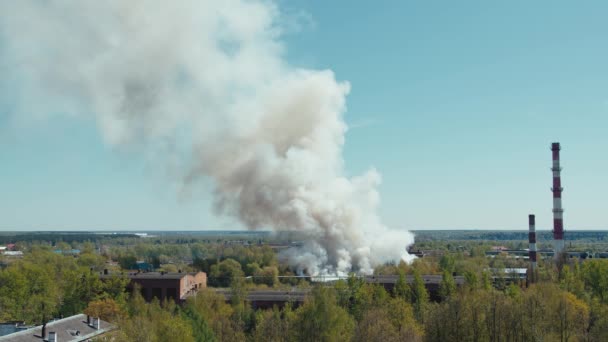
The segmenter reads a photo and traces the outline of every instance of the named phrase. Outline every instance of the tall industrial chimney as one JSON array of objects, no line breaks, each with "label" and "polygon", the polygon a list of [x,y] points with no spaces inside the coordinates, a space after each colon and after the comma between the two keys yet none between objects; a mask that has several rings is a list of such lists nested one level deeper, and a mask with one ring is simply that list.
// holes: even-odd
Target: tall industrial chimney
[{"label": "tall industrial chimney", "polygon": [[537,267],[537,251],[536,244],[535,221],[535,215],[531,214],[529,216],[529,257],[531,268],[531,272],[534,273]]},{"label": "tall industrial chimney", "polygon": [[562,191],[560,173],[561,173],[560,160],[560,148],[561,150],[560,143],[556,142],[551,145],[552,155],[552,161],[553,185],[552,189],[553,195],[553,219],[554,257],[557,259],[564,249],[564,242],[563,237],[564,233],[563,226],[563,212],[561,198]]}]

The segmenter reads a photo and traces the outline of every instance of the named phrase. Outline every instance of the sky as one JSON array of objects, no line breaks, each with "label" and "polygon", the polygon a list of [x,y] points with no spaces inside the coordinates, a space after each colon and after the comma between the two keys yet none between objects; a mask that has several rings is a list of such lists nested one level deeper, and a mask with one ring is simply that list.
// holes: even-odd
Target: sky
[{"label": "sky", "polygon": [[[382,175],[380,217],[388,227],[412,229],[527,229],[527,214],[537,214],[537,229],[551,229],[551,142],[561,142],[564,221],[566,230],[608,229],[606,218],[608,184],[603,176],[608,168],[608,84],[607,3],[600,1],[516,1],[502,2],[476,1],[289,1],[278,2],[289,29],[282,38],[288,63],[298,67],[333,70],[337,79],[351,83],[345,119],[349,126],[344,147],[344,164],[348,175],[358,175],[373,167]],[[187,193],[135,150],[107,146],[92,119],[57,115],[17,117],[6,100],[0,104],[0,174],[0,230],[165,230],[242,229],[235,219],[214,215],[209,187],[203,185]],[[0,89],[0,97],[17,96],[6,86]],[[11,68],[3,57],[7,52],[0,49],[0,68]]]}]

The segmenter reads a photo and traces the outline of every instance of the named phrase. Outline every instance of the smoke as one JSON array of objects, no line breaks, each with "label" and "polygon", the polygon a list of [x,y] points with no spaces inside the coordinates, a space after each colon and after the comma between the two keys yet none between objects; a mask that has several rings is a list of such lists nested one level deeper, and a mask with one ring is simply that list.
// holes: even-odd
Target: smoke
[{"label": "smoke", "polygon": [[342,155],[346,127],[343,117],[350,84],[337,81],[331,70],[309,70],[293,67],[285,61],[281,36],[283,32],[285,17],[273,2],[237,0],[200,1],[132,0],[77,1],[67,0],[21,0],[0,2],[0,67],[3,71],[2,86],[15,92],[11,102],[3,105],[18,115],[29,113],[64,114],[95,119],[106,142],[113,146],[139,146],[145,151],[156,151],[168,145],[171,152],[155,162],[179,165],[181,181],[187,187],[205,178],[214,184],[215,209],[220,213],[234,216],[250,229],[296,230],[309,237],[304,246],[284,254],[293,266],[314,275],[342,275],[352,270],[369,273],[381,262],[410,258],[404,248],[414,240],[407,231],[390,230],[381,223],[376,213],[379,202],[377,187],[381,180],[375,169],[355,178],[345,178]]}]

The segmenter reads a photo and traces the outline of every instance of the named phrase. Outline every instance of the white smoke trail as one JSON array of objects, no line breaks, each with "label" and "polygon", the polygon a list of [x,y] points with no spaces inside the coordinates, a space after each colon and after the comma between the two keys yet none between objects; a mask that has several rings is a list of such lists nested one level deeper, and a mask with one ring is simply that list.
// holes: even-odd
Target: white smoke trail
[{"label": "white smoke trail", "polygon": [[0,65],[7,65],[4,79],[18,94],[11,105],[15,113],[61,112],[73,115],[94,114],[105,140],[116,147],[134,143],[152,147],[161,142],[170,142],[180,154],[189,156],[182,175],[186,185],[206,177],[215,185],[216,210],[237,217],[250,229],[270,227],[276,230],[295,230],[306,233],[311,239],[300,249],[289,251],[288,258],[294,266],[311,274],[345,274],[353,269],[368,274],[377,263],[409,257],[404,248],[414,240],[407,231],[388,230],[377,217],[379,175],[374,169],[362,176],[349,179],[343,176],[342,148],[346,129],[343,116],[349,84],[336,81],[333,72],[298,69],[287,64],[282,55],[280,11],[272,2],[236,0],[201,1],[131,0],[78,1],[68,0],[21,0],[0,2]]}]

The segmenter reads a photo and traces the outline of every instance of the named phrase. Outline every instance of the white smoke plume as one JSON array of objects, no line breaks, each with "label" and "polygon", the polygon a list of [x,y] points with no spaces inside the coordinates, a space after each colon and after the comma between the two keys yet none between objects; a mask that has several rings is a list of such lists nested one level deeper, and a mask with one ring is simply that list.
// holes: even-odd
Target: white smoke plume
[{"label": "white smoke plume", "polygon": [[70,0],[18,0],[0,2],[0,65],[3,75],[2,85],[16,92],[9,106],[17,116],[26,113],[60,113],[78,116],[93,115],[106,142],[114,146],[137,145],[145,149],[167,143],[187,161],[181,163],[183,182],[187,185],[202,179],[212,180],[215,188],[216,209],[221,213],[235,216],[250,229],[294,230],[305,233],[310,238],[301,248],[288,252],[287,256],[294,267],[313,275],[344,275],[352,270],[369,274],[378,263],[409,258],[404,248],[414,240],[407,231],[388,230],[377,217],[379,175],[375,170],[351,179],[344,176],[342,153],[346,129],[343,117],[349,84],[337,81],[330,70],[307,70],[291,66],[284,59],[281,38],[284,16],[272,1],[234,0],[203,1],[129,0],[80,1]]}]

